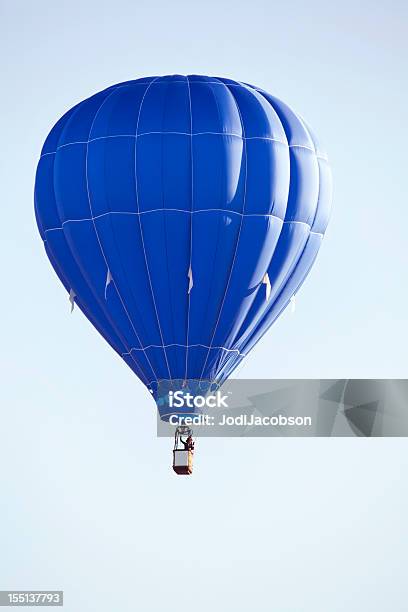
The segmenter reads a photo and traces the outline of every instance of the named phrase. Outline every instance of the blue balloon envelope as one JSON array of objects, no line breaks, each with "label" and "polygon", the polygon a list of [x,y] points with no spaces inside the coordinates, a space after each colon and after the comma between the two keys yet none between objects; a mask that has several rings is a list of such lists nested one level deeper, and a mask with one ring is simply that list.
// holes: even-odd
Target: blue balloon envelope
[{"label": "blue balloon envelope", "polygon": [[72,299],[106,340],[158,399],[159,411],[164,419],[167,411],[157,397],[160,381],[191,381],[221,385],[273,323],[298,290],[313,265],[328,222],[331,199],[331,174],[326,156],[305,121],[279,99],[256,87],[224,78],[173,75],[161,77],[149,77],[114,85],[77,104],[56,123],[45,141],[36,174],[35,205],[38,226],[50,261]]}]

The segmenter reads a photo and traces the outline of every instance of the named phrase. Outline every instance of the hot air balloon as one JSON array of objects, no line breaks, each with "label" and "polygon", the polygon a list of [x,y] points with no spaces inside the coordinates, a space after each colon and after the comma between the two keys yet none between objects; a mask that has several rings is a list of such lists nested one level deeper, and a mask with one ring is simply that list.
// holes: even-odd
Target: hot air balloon
[{"label": "hot air balloon", "polygon": [[318,253],[328,221],[331,198],[331,174],[326,155],[305,121],[283,102],[258,87],[221,77],[173,75],[138,79],[113,85],[74,106],[54,125],[45,142],[38,165],[35,186],[35,206],[37,223],[49,260],[74,303],[153,394],[163,420],[172,413],[160,390],[164,381],[165,387],[194,389],[196,384],[221,385],[280,315],[302,285]]}]

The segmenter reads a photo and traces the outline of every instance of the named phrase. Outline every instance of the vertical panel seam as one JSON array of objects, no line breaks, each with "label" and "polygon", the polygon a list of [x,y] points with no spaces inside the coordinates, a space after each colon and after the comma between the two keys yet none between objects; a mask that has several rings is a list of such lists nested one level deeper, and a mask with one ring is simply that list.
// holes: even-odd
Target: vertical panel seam
[{"label": "vertical panel seam", "polygon": [[[157,321],[165,359],[168,372],[171,380],[171,376],[169,364],[161,327],[156,303],[153,288],[148,262],[144,240],[143,229],[140,215],[138,215],[141,239],[147,274]],[[143,103],[148,92],[152,84],[161,77],[157,77],[149,83],[143,95],[139,108],[136,127],[135,140],[135,160],[134,164],[135,172],[135,181],[136,197],[138,212],[140,212],[139,196],[138,191],[137,166],[137,138],[140,119]]]}]

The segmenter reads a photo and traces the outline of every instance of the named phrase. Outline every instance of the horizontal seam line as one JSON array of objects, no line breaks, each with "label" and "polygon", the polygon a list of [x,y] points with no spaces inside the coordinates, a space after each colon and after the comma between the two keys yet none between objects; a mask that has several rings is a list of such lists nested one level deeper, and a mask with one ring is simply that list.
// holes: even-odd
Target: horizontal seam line
[{"label": "horizontal seam line", "polygon": [[115,138],[131,138],[136,140],[140,137],[148,135],[157,134],[164,135],[168,134],[173,135],[181,135],[190,137],[204,135],[212,135],[234,137],[239,138],[244,141],[251,140],[262,140],[279,143],[290,148],[302,148],[310,151],[315,154],[317,158],[326,161],[328,161],[327,157],[318,154],[316,150],[306,145],[297,144],[295,143],[291,144],[272,137],[262,136],[245,137],[239,134],[223,132],[199,132],[191,134],[186,132],[170,131],[167,132],[152,131],[136,134],[121,134],[101,136],[85,141],[76,141],[63,144],[57,147],[56,151],[44,153],[40,156],[40,159],[48,155],[54,155],[59,150],[66,147],[79,144],[87,145],[88,144],[100,140]]},{"label": "horizontal seam line", "polygon": [[180,212],[192,215],[196,213],[211,212],[217,211],[227,214],[233,214],[242,217],[259,217],[272,218],[282,222],[283,225],[291,224],[306,225],[310,230],[310,234],[315,234],[319,236],[323,236],[322,232],[313,232],[311,225],[305,221],[285,221],[276,215],[257,213],[252,214],[248,213],[244,214],[236,211],[224,210],[221,208],[211,208],[200,210],[184,210],[176,208],[157,208],[153,210],[147,210],[139,212],[131,212],[111,211],[85,219],[68,219],[62,223],[62,227],[51,227],[47,229],[43,233],[61,231],[67,223],[80,223],[84,221],[94,221],[108,215],[136,215],[134,216],[145,215],[154,212]]},{"label": "horizontal seam line", "polygon": [[[108,211],[92,217],[79,219],[68,219],[62,223],[62,227],[51,228],[44,231],[50,231],[62,229],[63,226],[67,223],[75,222],[92,221],[112,214],[115,215],[127,215],[138,216],[156,212],[179,212],[187,214],[196,214],[206,212],[221,212],[225,214],[233,214],[246,217],[270,217],[285,222],[283,219],[278,216],[271,213],[241,213],[237,211],[221,209],[200,209],[194,210],[170,208],[160,208],[156,209],[152,209],[144,211]],[[299,221],[298,221],[298,223],[304,223]]]},{"label": "horizontal seam line", "polygon": [[210,348],[219,350],[223,350],[227,352],[234,352],[241,356],[245,355],[237,349],[229,349],[225,347],[219,346],[214,346],[210,347],[206,345],[198,343],[199,344],[190,344],[188,345],[176,343],[170,343],[172,344],[158,345],[154,345],[156,344],[149,345],[142,347],[132,347],[129,352],[122,353],[122,356],[130,355],[132,351],[143,351],[152,348],[160,348],[177,347],[186,348],[197,347]]},{"label": "horizontal seam line", "polygon": [[[221,209],[203,209],[194,211],[181,209],[167,209],[162,208],[158,209],[154,209],[146,211],[135,212],[119,211],[109,211],[93,217],[81,219],[69,219],[63,222],[61,227],[47,228],[44,233],[52,231],[62,231],[65,224],[83,222],[87,221],[90,222],[106,216],[114,214],[138,216],[156,212],[181,212],[187,214],[194,214],[206,212],[221,212],[227,215],[230,214],[234,214],[243,217],[257,217],[272,218],[276,219],[284,224],[299,224],[307,226],[311,230],[311,225],[303,221],[289,220],[284,220],[276,215],[265,213],[266,214],[258,213],[240,213],[236,211],[232,211]],[[310,233],[321,235],[324,235],[322,233],[310,231]]]}]

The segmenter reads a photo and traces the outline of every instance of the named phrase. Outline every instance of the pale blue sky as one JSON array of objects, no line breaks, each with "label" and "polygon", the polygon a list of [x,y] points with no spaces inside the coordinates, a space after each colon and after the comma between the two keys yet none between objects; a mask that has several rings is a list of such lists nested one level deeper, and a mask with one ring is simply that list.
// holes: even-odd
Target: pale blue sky
[{"label": "pale blue sky", "polygon": [[1,251],[2,321],[0,442],[0,588],[65,589],[67,612],[178,610],[189,596],[197,612],[221,608],[238,612],[257,607],[284,612],[402,612],[406,610],[407,496],[403,490],[408,461],[406,440],[314,439],[204,439],[198,443],[196,472],[191,480],[174,477],[170,470],[170,440],[156,440],[154,407],[148,392],[77,311],[71,317],[67,297],[46,260],[33,218],[33,186],[35,169],[42,142],[55,120],[76,102],[113,83],[152,74],[199,73],[219,75],[253,83],[284,99],[304,116],[325,145],[334,170],[334,213],[317,264],[298,296],[296,313],[286,312],[241,368],[240,377],[407,377],[407,233],[408,217],[406,178],[407,141],[407,3],[398,1],[329,3],[321,1],[279,3],[259,0],[226,2],[44,1],[1,0],[1,43],[3,60],[1,193],[3,206]]}]

